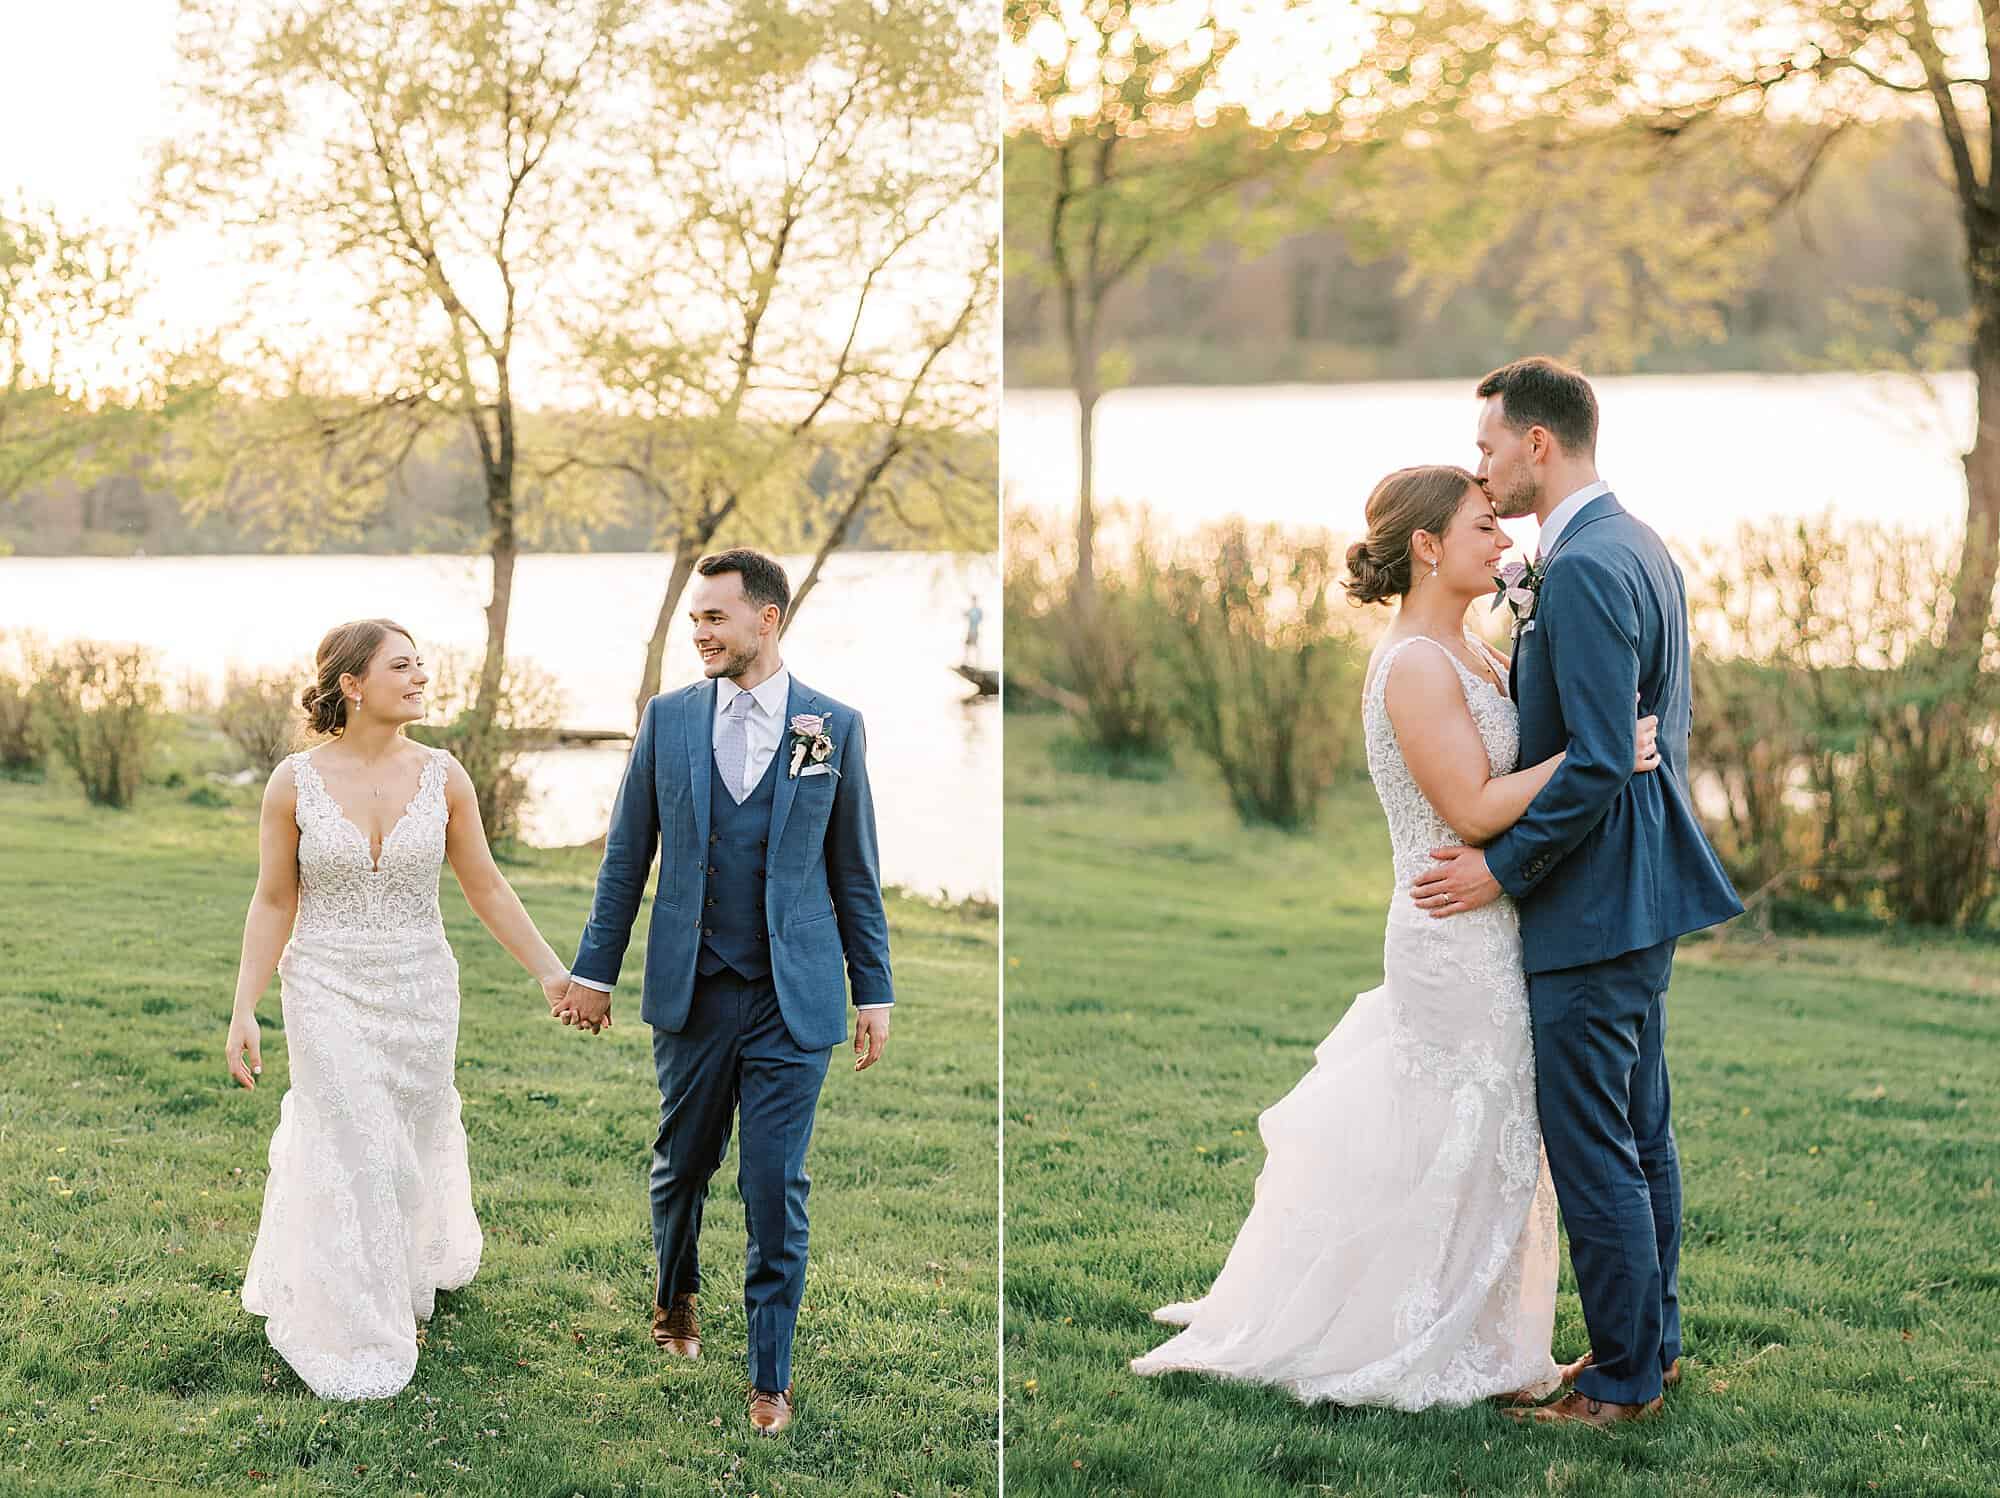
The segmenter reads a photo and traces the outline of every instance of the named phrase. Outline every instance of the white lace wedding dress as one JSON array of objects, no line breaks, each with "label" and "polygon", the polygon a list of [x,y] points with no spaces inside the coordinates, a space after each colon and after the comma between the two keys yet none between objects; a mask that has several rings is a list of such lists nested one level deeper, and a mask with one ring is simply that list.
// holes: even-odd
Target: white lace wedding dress
[{"label": "white lace wedding dress", "polygon": [[[1187,1370],[1281,1386],[1302,1400],[1414,1410],[1558,1384],[1550,1349],[1557,1275],[1556,1211],[1536,1114],[1531,1037],[1517,916],[1509,899],[1445,920],[1422,914],[1408,892],[1435,847],[1461,842],[1425,800],[1401,756],[1383,699],[1393,659],[1410,645],[1453,653],[1420,635],[1389,647],[1362,695],[1368,765],[1390,828],[1396,881],[1385,932],[1383,985],[1359,996],[1316,1052],[1314,1069],[1258,1121],[1267,1153],[1251,1210],[1217,1279],[1202,1300],[1161,1308],[1155,1319],[1187,1329],[1131,1365],[1142,1375]],[[1453,657],[1494,774],[1513,772],[1518,754],[1517,712],[1506,695]]]},{"label": "white lace wedding dress", "polygon": [[447,821],[444,751],[430,750],[416,795],[382,843],[377,868],[364,833],[341,812],[306,753],[290,756],[297,793],[299,900],[295,928],[279,967],[291,1077],[271,1144],[262,1218],[243,1288],[245,1309],[267,1318],[268,1339],[317,1396],[343,1400],[390,1397],[407,1385],[417,1361],[416,1322],[432,1315],[435,1291],[466,1285],[479,1267],[483,1241],[472,1203],[460,1099],[453,1082],[459,1004],[457,963],[446,941],[437,900]]}]

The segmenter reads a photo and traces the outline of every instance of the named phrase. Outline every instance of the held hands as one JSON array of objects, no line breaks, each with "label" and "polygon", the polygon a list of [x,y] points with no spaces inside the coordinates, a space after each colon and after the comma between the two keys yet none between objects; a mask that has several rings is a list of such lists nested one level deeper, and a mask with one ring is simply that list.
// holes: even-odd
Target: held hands
[{"label": "held hands", "polygon": [[891,1009],[886,1007],[857,1011],[853,1046],[856,1058],[854,1070],[859,1072],[867,1069],[880,1059],[885,1050],[890,1028]]},{"label": "held hands", "polygon": [[552,1016],[566,1025],[586,1029],[595,1034],[611,1026],[611,993],[570,981],[565,974],[562,994],[550,997]]},{"label": "held hands", "polygon": [[259,1027],[255,1015],[232,1015],[226,1042],[226,1062],[232,1079],[245,1089],[255,1090],[255,1076],[261,1074],[261,1052]]}]

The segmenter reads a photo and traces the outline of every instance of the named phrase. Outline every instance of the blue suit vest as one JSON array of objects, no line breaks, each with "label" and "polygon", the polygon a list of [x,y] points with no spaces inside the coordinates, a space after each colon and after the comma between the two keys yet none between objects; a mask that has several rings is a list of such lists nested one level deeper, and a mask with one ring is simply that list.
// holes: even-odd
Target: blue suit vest
[{"label": "blue suit vest", "polygon": [[765,896],[768,859],[768,838],[776,785],[785,753],[782,744],[753,790],[740,804],[734,799],[711,755],[711,825],[702,940],[696,971],[710,976],[727,966],[748,980],[766,977],[771,972]]}]

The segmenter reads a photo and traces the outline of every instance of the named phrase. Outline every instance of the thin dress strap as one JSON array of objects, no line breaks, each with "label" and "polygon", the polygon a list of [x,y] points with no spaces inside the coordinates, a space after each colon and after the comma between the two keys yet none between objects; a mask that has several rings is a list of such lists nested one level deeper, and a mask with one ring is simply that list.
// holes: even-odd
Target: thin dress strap
[{"label": "thin dress strap", "polygon": [[1426,634],[1411,634],[1390,646],[1378,663],[1366,690],[1373,696],[1379,689],[1385,692],[1387,678],[1395,658],[1410,644],[1419,641],[1425,642],[1441,652],[1459,672],[1465,673],[1467,669],[1462,661],[1442,642]]}]

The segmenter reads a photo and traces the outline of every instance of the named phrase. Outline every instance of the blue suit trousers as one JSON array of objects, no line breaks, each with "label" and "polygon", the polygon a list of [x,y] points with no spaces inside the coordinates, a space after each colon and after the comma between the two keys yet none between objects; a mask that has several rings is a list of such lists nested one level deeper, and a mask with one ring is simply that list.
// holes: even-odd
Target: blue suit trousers
[{"label": "blue suit trousers", "polygon": [[806,1155],[831,1051],[800,1049],[785,1024],[771,977],[748,979],[727,968],[697,979],[685,1026],[677,1030],[653,1029],[653,1048],[661,1096],[660,1128],[651,1153],[650,1193],[659,1304],[700,1289],[698,1242],[709,1183],[727,1151],[733,1113],[742,1115],[738,1180],[749,1232],[744,1291],[750,1383],[756,1389],[783,1391],[791,1383],[791,1348],[805,1281],[808,1236]]},{"label": "blue suit trousers", "polygon": [[1665,1002],[1675,945],[1673,939],[1605,961],[1529,975],[1529,999],[1535,1045],[1538,1107],[1548,1160],[1568,1241],[1595,1362],[1577,1378],[1576,1389],[1593,1399],[1643,1405],[1661,1392],[1663,1371],[1682,1353],[1677,1279],[1682,1205],[1679,1161],[1670,1117],[1670,1092],[1665,1057]]}]

